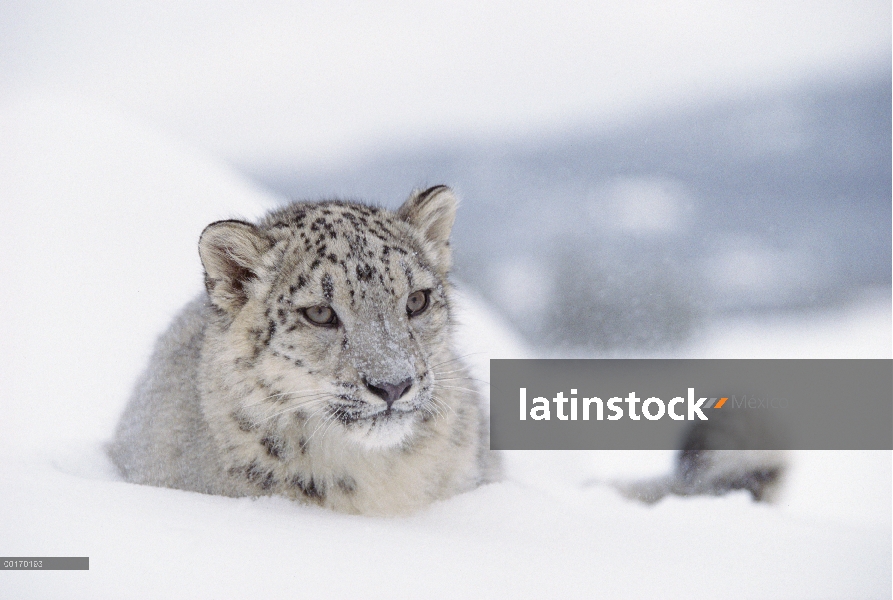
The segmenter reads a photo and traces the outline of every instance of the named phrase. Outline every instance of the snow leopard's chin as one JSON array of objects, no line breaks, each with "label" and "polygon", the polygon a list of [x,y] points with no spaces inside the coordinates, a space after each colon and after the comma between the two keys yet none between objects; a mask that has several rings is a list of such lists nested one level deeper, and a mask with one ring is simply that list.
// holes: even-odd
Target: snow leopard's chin
[{"label": "snow leopard's chin", "polygon": [[403,411],[385,410],[373,416],[350,423],[344,427],[345,436],[347,440],[363,448],[371,450],[381,450],[401,447],[415,432],[417,423],[419,418],[418,411],[407,412]]},{"label": "snow leopard's chin", "polygon": [[376,404],[364,403],[364,409],[350,416],[334,407],[338,427],[342,428],[345,439],[362,448],[372,450],[381,450],[404,446],[418,432],[419,424],[437,416],[429,393],[423,392],[416,394],[409,394],[391,406],[383,406],[381,402]]}]

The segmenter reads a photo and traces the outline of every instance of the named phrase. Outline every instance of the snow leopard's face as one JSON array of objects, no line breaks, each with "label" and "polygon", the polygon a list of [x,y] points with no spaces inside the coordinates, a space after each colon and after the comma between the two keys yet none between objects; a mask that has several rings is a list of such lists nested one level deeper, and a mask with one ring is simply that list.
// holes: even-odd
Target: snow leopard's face
[{"label": "snow leopard's face", "polygon": [[448,240],[456,203],[449,189],[441,186],[413,195],[397,213],[361,205],[339,202],[292,205],[271,214],[258,226],[229,221],[210,225],[200,242],[210,299],[228,321],[228,335],[243,338],[229,342],[243,354],[234,360],[240,370],[249,370],[264,394],[262,401],[254,396],[236,411],[247,423],[293,419],[321,437],[337,430],[367,448],[400,445],[420,424],[439,414],[434,392],[438,374],[448,379],[450,313],[446,276],[450,266]]}]

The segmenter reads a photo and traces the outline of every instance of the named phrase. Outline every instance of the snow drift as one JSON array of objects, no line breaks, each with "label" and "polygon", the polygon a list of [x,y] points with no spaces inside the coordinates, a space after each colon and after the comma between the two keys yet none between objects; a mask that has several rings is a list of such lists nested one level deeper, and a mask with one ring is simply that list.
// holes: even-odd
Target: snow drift
[{"label": "snow drift", "polygon": [[[435,505],[409,518],[384,519],[344,516],[274,498],[234,499],[128,484],[119,479],[101,452],[157,334],[202,285],[195,241],[206,223],[225,217],[254,218],[279,201],[211,160],[113,111],[82,99],[34,93],[9,99],[0,108],[0,196],[4,201],[0,339],[2,345],[0,445],[0,548],[5,556],[90,556],[90,571],[5,572],[0,580],[0,595],[19,598],[237,597],[271,595],[383,598],[512,597],[660,597],[789,598],[889,596],[891,576],[891,452],[799,453],[786,494],[776,506],[753,504],[744,493],[721,498],[670,499],[650,508],[629,502],[605,487],[584,484],[594,479],[651,474],[669,468],[670,453],[517,452],[507,454],[508,480]],[[487,379],[487,358],[531,355],[483,304],[468,292],[463,298],[460,344],[480,379]],[[773,354],[784,355],[785,344],[806,337],[821,345],[859,347],[859,336],[890,325],[889,311],[862,307],[828,321],[771,329]],[[723,334],[720,347],[760,338],[759,324],[741,323]]]}]

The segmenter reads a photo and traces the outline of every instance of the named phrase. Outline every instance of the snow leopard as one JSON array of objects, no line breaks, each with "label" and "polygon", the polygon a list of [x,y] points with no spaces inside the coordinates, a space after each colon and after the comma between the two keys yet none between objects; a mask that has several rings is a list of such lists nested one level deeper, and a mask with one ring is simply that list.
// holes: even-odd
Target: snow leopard
[{"label": "snow leopard", "polygon": [[158,341],[148,367],[137,384],[107,451],[127,481],[234,497],[277,495],[347,513],[377,515],[404,514],[498,478],[501,463],[490,450],[487,412],[473,380],[451,344],[455,318],[452,303],[450,234],[456,214],[456,197],[448,186],[415,191],[397,211],[341,200],[293,203],[271,212],[256,224],[237,220],[218,221],[207,226],[199,238],[199,252],[204,271],[205,293],[186,306]]},{"label": "snow leopard", "polygon": [[[489,450],[489,414],[475,383],[452,343],[455,318],[452,300],[450,235],[458,201],[449,186],[414,191],[397,211],[346,201],[296,202],[273,211],[255,224],[237,220],[211,222],[199,237],[199,254],[204,270],[205,292],[186,306],[156,343],[155,350],[126,407],[107,451],[126,481],[232,497],[277,495],[347,513],[385,516],[405,514],[503,477],[500,456]],[[624,495],[650,504],[670,494],[721,494],[738,489],[750,490],[756,500],[770,499],[786,467],[783,454],[725,450],[729,435],[740,437],[737,427],[714,426],[712,421],[688,431],[674,474],[657,480],[614,483]]]}]

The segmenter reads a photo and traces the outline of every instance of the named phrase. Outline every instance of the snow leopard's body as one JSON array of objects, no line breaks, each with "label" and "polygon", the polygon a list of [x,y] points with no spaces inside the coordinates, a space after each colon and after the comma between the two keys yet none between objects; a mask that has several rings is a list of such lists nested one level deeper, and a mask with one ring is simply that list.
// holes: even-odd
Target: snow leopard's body
[{"label": "snow leopard's body", "polygon": [[235,221],[214,222],[203,233],[199,244],[208,291],[186,307],[162,338],[123,416],[109,451],[114,462],[129,481],[229,496],[280,495],[346,512],[369,514],[403,514],[493,479],[499,467],[489,450],[487,421],[474,385],[451,345],[450,264],[449,235],[455,213],[455,200],[449,188],[440,186],[414,194],[397,212],[346,202],[297,203],[273,212],[256,225]]}]

